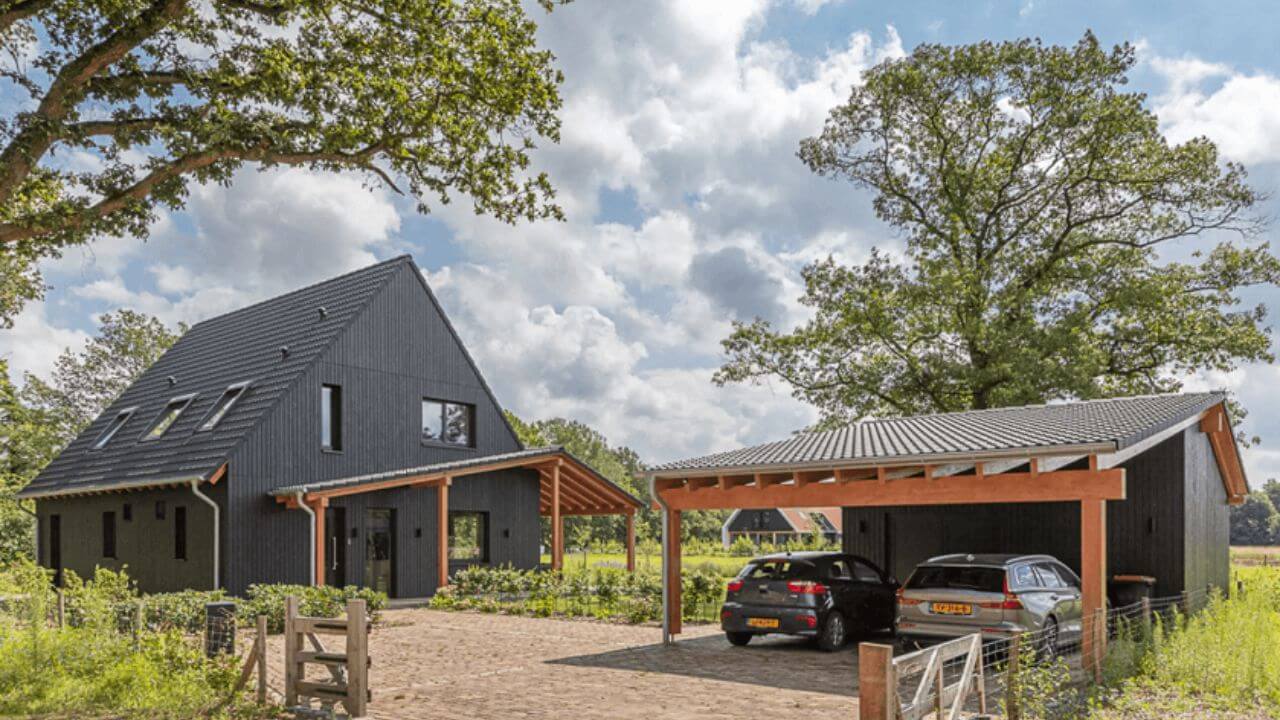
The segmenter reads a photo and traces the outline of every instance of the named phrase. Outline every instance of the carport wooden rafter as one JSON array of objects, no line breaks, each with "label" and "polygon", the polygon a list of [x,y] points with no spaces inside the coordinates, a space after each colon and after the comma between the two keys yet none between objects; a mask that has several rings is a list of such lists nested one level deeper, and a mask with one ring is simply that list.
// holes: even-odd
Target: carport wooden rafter
[{"label": "carport wooden rafter", "polygon": [[[656,502],[665,516],[664,549],[664,626],[668,641],[681,630],[680,536],[681,514],[689,510],[840,506],[864,507],[1039,502],[1078,502],[1081,511],[1082,589],[1086,618],[1105,605],[1106,501],[1126,499],[1125,471],[1120,467],[1101,468],[1097,454],[1090,454],[1085,468],[1042,471],[1042,458],[1024,457],[1013,468],[1008,458],[973,461],[944,467],[941,463],[831,465],[827,467],[772,468],[769,472],[726,474],[661,473],[650,476]],[[1085,631],[1085,658],[1101,656],[1096,645],[1106,641],[1103,633]],[[987,472],[989,464],[1000,471]]]},{"label": "carport wooden rafter", "polygon": [[442,588],[448,584],[449,566],[448,545],[449,489],[456,478],[513,468],[533,469],[539,472],[540,515],[550,517],[552,534],[552,565],[555,570],[563,568],[563,517],[571,516],[623,514],[626,518],[627,567],[630,572],[635,570],[635,548],[634,515],[641,504],[633,497],[600,476],[567,453],[561,452],[549,455],[477,464],[443,471],[401,475],[375,481],[323,484],[295,495],[279,495],[276,501],[290,508],[300,508],[299,499],[313,515],[314,551],[314,583],[323,585],[326,559],[325,544],[325,512],[334,498],[398,488],[436,489],[437,497],[437,585]]}]

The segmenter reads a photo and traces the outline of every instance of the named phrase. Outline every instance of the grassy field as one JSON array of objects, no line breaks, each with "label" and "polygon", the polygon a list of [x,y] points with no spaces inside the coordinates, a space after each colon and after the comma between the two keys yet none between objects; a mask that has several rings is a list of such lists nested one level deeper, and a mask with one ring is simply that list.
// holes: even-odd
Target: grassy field
[{"label": "grassy field", "polygon": [[1231,551],[1231,558],[1233,565],[1256,566],[1254,565],[1275,566],[1280,567],[1280,546],[1232,546]]},{"label": "grassy field", "polygon": [[[682,555],[682,569],[689,571],[701,571],[728,577],[736,575],[749,558],[699,555]],[[624,554],[592,553],[585,556],[581,553],[572,553],[564,556],[565,569],[570,572],[584,568],[603,567],[625,567],[626,558]],[[661,565],[661,555],[637,553],[636,564],[639,571],[659,572]],[[549,555],[542,555],[541,562],[548,566],[551,561]]]}]

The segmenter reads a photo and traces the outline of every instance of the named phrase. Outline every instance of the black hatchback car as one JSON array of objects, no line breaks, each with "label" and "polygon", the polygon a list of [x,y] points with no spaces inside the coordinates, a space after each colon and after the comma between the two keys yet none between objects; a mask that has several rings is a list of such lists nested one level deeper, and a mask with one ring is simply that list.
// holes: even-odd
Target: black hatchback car
[{"label": "black hatchback car", "polygon": [[822,650],[833,651],[843,646],[851,634],[893,627],[897,582],[865,558],[834,552],[798,552],[764,556],[751,560],[729,585],[721,616],[727,639],[734,645],[746,645],[754,636],[775,633],[815,638]]}]

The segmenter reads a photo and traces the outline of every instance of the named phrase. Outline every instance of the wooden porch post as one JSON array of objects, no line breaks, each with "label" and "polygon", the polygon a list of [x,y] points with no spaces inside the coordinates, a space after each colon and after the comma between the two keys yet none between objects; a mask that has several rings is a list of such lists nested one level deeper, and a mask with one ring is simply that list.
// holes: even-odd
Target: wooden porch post
[{"label": "wooden porch post", "polygon": [[1106,539],[1106,500],[1089,498],[1081,500],[1081,560],[1083,636],[1082,641],[1082,654],[1085,668],[1093,672],[1095,679],[1100,679],[1107,638],[1106,607],[1107,550]]},{"label": "wooden porch post", "polygon": [[634,573],[636,568],[635,539],[635,512],[632,510],[626,514],[626,563],[627,571]]},{"label": "wooden porch post", "polygon": [[552,539],[551,544],[552,570],[561,570],[563,563],[563,525],[561,513],[560,470],[560,460],[553,465],[551,472],[551,529]]},{"label": "wooden porch post", "polygon": [[314,514],[315,534],[315,586],[321,586],[325,584],[326,559],[325,516],[329,502],[327,497],[317,497],[309,503]]},{"label": "wooden porch post", "polygon": [[437,498],[438,559],[437,557],[438,568],[437,589],[446,587],[449,582],[449,549],[448,526],[448,492],[451,479],[446,477],[438,486]]},{"label": "wooden porch post", "polygon": [[668,510],[668,521],[667,525],[668,539],[665,544],[667,555],[666,559],[668,594],[668,630],[673,636],[682,633],[682,582],[681,559],[681,510]]}]

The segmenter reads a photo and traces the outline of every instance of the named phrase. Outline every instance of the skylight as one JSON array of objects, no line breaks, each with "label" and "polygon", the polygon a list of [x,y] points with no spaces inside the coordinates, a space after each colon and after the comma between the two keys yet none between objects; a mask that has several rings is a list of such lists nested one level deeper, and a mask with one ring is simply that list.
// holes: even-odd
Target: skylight
[{"label": "skylight", "polygon": [[196,396],[192,394],[171,399],[142,437],[143,442],[159,439],[176,421]]},{"label": "skylight", "polygon": [[214,405],[206,419],[197,430],[204,431],[212,430],[231,409],[248,388],[249,382],[241,382],[228,387]]},{"label": "skylight", "polygon": [[101,450],[123,426],[136,410],[136,408],[128,408],[119,412],[102,432],[91,446],[93,450]]}]

